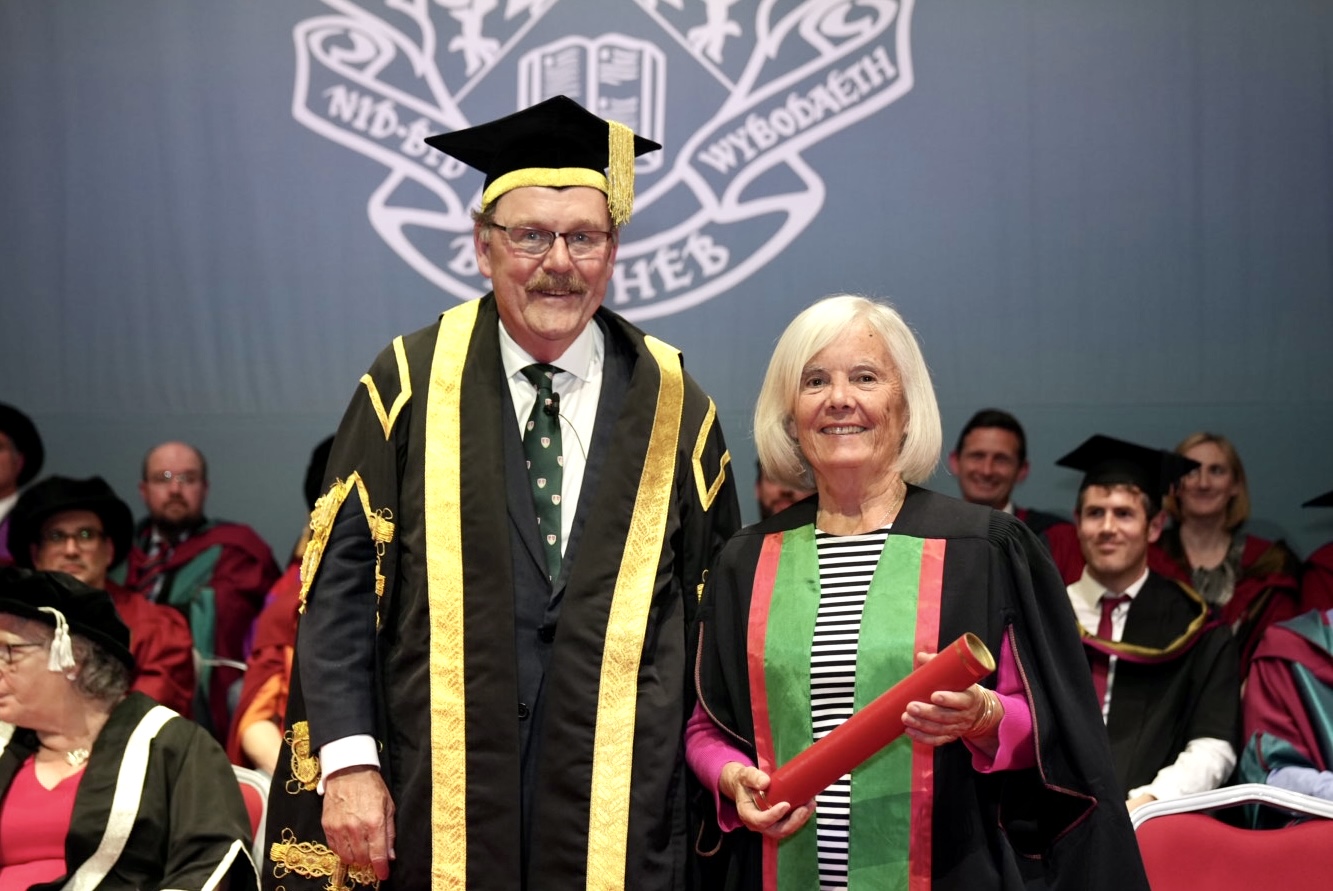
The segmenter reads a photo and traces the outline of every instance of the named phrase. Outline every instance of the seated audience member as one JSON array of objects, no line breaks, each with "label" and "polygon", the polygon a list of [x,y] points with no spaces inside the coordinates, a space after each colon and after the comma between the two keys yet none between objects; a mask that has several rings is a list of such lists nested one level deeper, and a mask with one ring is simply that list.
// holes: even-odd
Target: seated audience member
[{"label": "seated audience member", "polygon": [[755,488],[755,493],[761,520],[772,516],[813,494],[813,490],[783,484],[773,479],[765,473],[761,463],[756,461],[757,472]]},{"label": "seated audience member", "polygon": [[1264,630],[1276,622],[1291,618],[1300,613],[1299,560],[1283,542],[1272,542],[1241,532],[1241,526],[1249,516],[1250,504],[1244,467],[1233,445],[1221,435],[1203,432],[1191,435],[1179,444],[1175,451],[1200,465],[1186,476],[1174,495],[1166,499],[1166,508],[1176,523],[1165,529],[1157,546],[1150,553],[1150,565],[1160,574],[1189,584],[1220,611],[1223,620],[1231,627],[1239,645],[1241,678],[1245,677],[1251,657]]},{"label": "seated audience member", "polygon": [[0,888],[170,888],[174,889],[255,888],[258,878],[249,854],[250,824],[235,776],[220,747],[201,727],[139,693],[128,692],[134,661],[129,649],[129,631],[118,617],[109,596],[65,574],[0,568],[0,720],[10,725],[0,749]]},{"label": "seated audience member", "polygon": [[13,562],[8,545],[9,516],[19,497],[19,490],[37,475],[43,463],[44,451],[42,441],[34,425],[27,415],[11,405],[0,403],[0,567]]},{"label": "seated audience member", "polygon": [[957,478],[962,498],[968,502],[985,505],[1014,515],[1039,535],[1051,526],[1068,521],[1057,515],[1015,505],[1012,494],[1017,485],[1026,480],[1030,470],[1025,431],[1015,416],[1003,410],[988,408],[979,411],[965,424],[948,459],[950,472]]},{"label": "seated audience member", "polygon": [[[1333,608],[1333,540],[1315,549],[1307,558],[1304,564],[1301,576],[1301,602],[1307,609],[1322,610]],[[1302,507],[1333,507],[1333,490],[1303,503]]]},{"label": "seated audience member", "polygon": [[[299,612],[301,588],[300,566],[312,532],[308,521],[294,548],[286,570],[270,592],[266,605],[256,621],[253,645],[228,741],[228,755],[235,764],[254,767],[273,775],[281,747]],[[304,481],[304,492],[308,510],[312,511],[321,492],[324,473],[334,437],[329,436],[318,444],[311,454]]]},{"label": "seated audience member", "polygon": [[1001,409],[987,408],[976,412],[963,427],[948,461],[950,472],[957,478],[961,496],[966,501],[1010,513],[1025,523],[1046,545],[1067,583],[1077,579],[1083,567],[1073,524],[1057,515],[1018,506],[1013,501],[1013,489],[1027,478],[1030,468],[1025,430],[1015,416]]},{"label": "seated audience member", "polygon": [[1228,628],[1214,620],[1208,604],[1186,584],[1162,577],[1148,568],[1148,548],[1160,535],[1165,518],[1161,510],[1161,494],[1196,463],[1175,454],[1095,435],[1057,463],[1085,472],[1076,503],[1076,524],[1086,566],[1080,579],[1067,589],[1084,640],[1119,779],[1131,810],[1147,802],[1217,788],[1227,780],[1235,765],[1240,732],[1240,689],[1236,645]]},{"label": "seated audience member", "polygon": [[250,526],[207,519],[203,510],[209,487],[205,458],[193,445],[169,441],[150,450],[144,459],[140,492],[149,515],[137,526],[122,583],[154,601],[174,606],[189,620],[199,667],[193,717],[224,742],[230,723],[228,693],[233,684],[239,684],[247,655],[246,640],[266,595],[280,574],[269,547]]},{"label": "seated audience member", "polygon": [[184,617],[173,608],[157,604],[107,579],[108,571],[123,560],[129,549],[133,520],[130,509],[101,477],[79,480],[52,475],[25,490],[14,511],[8,539],[18,565],[39,570],[65,572],[110,595],[120,617],[131,630],[131,651],[137,667],[131,688],[178,712],[189,715],[194,690],[195,676],[190,629]]},{"label": "seated audience member", "polygon": [[1247,743],[1241,759],[1240,779],[1245,782],[1263,782],[1333,801],[1333,712],[1328,705],[1333,702],[1333,610],[1314,610],[1268,628],[1254,654],[1244,696],[1244,727]]}]

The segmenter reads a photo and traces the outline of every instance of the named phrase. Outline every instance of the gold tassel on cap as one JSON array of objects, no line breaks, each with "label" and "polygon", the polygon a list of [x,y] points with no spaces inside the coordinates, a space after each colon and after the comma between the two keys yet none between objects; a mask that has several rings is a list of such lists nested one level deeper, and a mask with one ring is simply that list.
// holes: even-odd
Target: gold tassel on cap
[{"label": "gold tassel on cap", "polygon": [[607,198],[609,211],[614,225],[618,227],[628,222],[632,214],[634,198],[634,174],[635,152],[633,131],[623,124],[613,121],[608,121],[609,134],[608,140]]}]

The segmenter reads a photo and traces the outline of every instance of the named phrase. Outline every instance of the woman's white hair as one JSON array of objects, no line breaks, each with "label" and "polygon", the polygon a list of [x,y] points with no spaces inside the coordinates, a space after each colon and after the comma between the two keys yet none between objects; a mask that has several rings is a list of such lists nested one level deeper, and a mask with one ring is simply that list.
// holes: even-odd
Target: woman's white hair
[{"label": "woman's white hair", "polygon": [[907,483],[920,483],[929,478],[938,463],[942,444],[942,429],[938,406],[927,367],[915,336],[898,312],[888,305],[862,296],[842,294],[825,297],[801,312],[788,326],[780,338],[772,356],[755,406],[754,437],[760,462],[768,476],[782,485],[808,489],[815,488],[814,476],[794,434],[794,413],[804,367],[812,358],[858,322],[863,322],[882,338],[899,375],[907,410],[904,437],[894,467]]}]

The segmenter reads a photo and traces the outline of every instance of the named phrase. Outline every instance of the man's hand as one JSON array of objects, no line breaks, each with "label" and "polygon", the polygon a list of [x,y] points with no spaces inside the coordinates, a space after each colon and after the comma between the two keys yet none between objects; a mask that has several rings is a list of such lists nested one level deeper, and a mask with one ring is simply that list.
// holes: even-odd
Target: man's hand
[{"label": "man's hand", "polygon": [[329,846],[345,864],[370,864],[381,881],[388,879],[390,861],[395,858],[394,847],[395,833],[394,804],[378,769],[371,766],[362,765],[343,769],[325,778],[325,787],[322,823]]}]

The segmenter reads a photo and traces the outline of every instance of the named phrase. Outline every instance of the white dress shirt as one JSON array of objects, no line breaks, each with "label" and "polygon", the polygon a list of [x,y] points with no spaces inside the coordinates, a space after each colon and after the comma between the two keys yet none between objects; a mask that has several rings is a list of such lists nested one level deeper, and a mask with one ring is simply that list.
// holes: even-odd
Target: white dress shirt
[{"label": "white dress shirt", "polygon": [[[596,322],[590,322],[565,352],[551,364],[563,369],[553,378],[553,388],[559,397],[559,415],[563,453],[561,497],[561,550],[564,554],[576,512],[599,402],[604,366],[605,336]],[[516,420],[521,436],[536,399],[536,389],[522,373],[522,368],[538,362],[516,343],[500,322],[499,333],[500,352],[515,410]]]}]

